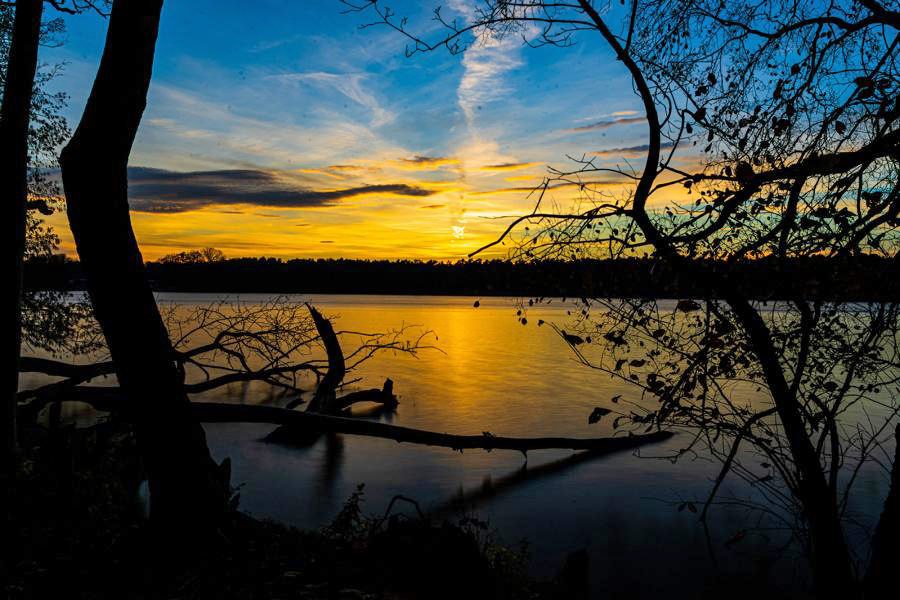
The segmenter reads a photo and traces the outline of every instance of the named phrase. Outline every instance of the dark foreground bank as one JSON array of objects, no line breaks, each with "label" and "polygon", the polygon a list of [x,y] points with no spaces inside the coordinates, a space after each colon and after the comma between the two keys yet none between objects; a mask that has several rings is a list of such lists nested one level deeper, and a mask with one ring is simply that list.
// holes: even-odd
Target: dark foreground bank
[{"label": "dark foreground bank", "polygon": [[[239,511],[239,490],[234,490],[231,509],[215,542],[186,553],[153,537],[140,496],[141,466],[131,429],[112,420],[90,427],[29,428],[23,435],[23,452],[13,515],[2,540],[3,559],[0,563],[0,598],[133,599],[155,598],[206,599],[412,600],[416,599],[577,600],[592,597],[588,585],[589,561],[605,559],[575,549],[554,577],[540,581],[529,576],[527,547],[507,547],[496,539],[488,524],[470,516],[452,521],[432,519],[420,512],[414,500],[398,497],[375,516],[366,515],[362,485],[325,529],[304,532],[272,521],[257,520]],[[763,593],[773,599],[780,596],[772,589],[760,589],[761,583],[732,577],[720,579],[711,575],[706,581],[683,581],[695,598],[757,598]]]},{"label": "dark foreground bank", "polygon": [[576,552],[554,580],[537,581],[528,577],[525,548],[509,548],[495,541],[487,525],[475,518],[437,522],[420,513],[414,500],[397,497],[382,515],[368,516],[363,512],[364,487],[351,496],[330,525],[319,531],[302,531],[269,521],[257,520],[239,511],[237,489],[219,539],[178,559],[178,547],[169,547],[153,537],[139,496],[141,468],[132,433],[127,426],[110,421],[89,428],[29,429],[23,440],[24,451],[9,535],[4,536],[1,597],[12,599],[51,598],[290,598],[329,599],[472,598],[476,599],[587,598],[587,555]]}]

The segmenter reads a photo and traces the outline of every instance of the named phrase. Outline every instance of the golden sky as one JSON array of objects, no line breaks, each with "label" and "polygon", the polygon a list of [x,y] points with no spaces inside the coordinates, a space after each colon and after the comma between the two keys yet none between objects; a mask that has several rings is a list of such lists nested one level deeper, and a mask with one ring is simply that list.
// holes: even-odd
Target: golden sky
[{"label": "golden sky", "polygon": [[[152,260],[173,252],[213,246],[232,256],[458,259],[496,238],[512,218],[531,211],[536,198],[529,191],[542,182],[550,166],[566,170],[575,166],[566,156],[592,158],[597,165],[640,169],[645,148],[646,124],[625,71],[599,40],[588,36],[574,48],[532,49],[516,38],[475,45],[455,57],[440,51],[406,59],[401,38],[385,30],[360,30],[351,18],[313,3],[285,3],[250,17],[244,7],[208,3],[217,25],[211,29],[199,0],[187,6],[170,2],[164,10],[148,104],[131,157],[129,177],[133,224],[145,259]],[[67,65],[51,84],[72,95],[66,117],[77,125],[102,49],[105,20],[87,15],[67,19],[67,43],[61,47],[45,49],[42,61]],[[546,193],[542,207],[570,208],[579,190],[560,186]],[[49,218],[62,239],[61,251],[75,255],[64,214]],[[405,2],[405,10],[429,23],[429,14],[421,3]],[[455,8],[465,19],[467,0],[457,0]],[[497,245],[486,256],[505,256],[506,248]],[[597,173],[584,179],[610,181],[610,175]],[[605,193],[622,193],[620,186],[605,184]]]}]

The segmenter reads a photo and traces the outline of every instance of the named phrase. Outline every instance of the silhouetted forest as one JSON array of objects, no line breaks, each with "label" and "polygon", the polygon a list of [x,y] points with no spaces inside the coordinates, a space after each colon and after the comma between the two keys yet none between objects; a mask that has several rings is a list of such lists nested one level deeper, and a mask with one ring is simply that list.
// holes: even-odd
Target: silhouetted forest
[{"label": "silhouetted forest", "polygon": [[[697,269],[673,269],[662,262],[641,258],[604,260],[512,262],[500,260],[462,260],[455,262],[400,260],[300,259],[285,260],[261,257],[190,263],[152,262],[145,264],[154,290],[176,292],[264,293],[338,293],[602,297],[644,297],[667,298],[717,296],[710,292],[709,275],[726,269],[713,261],[697,262]],[[843,259],[811,257],[778,261],[763,259],[728,266],[728,274],[747,296],[758,299],[788,299],[798,295],[833,300],[895,301],[900,295],[900,265],[894,260],[864,255]],[[81,263],[58,256],[48,259],[32,260],[26,266],[26,286],[32,289],[84,290]]]}]

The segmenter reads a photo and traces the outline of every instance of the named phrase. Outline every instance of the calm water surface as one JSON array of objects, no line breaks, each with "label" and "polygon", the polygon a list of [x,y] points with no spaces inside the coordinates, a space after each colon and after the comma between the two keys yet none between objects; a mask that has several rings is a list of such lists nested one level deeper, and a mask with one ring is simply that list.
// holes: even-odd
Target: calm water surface
[{"label": "calm water surface", "polygon": [[[571,451],[529,452],[527,463],[518,451],[455,451],[354,436],[325,436],[310,448],[289,448],[260,441],[273,426],[242,424],[210,424],[205,427],[215,458],[232,457],[234,483],[242,483],[241,507],[252,514],[314,529],[328,523],[359,483],[365,483],[365,509],[379,514],[396,493],[415,498],[427,509],[443,508],[463,494],[469,512],[489,521],[506,543],[528,540],[534,573],[545,576],[554,574],[570,551],[584,548],[590,552],[593,590],[598,598],[612,593],[650,597],[666,592],[670,597],[695,597],[711,576],[711,563],[703,530],[690,510],[677,511],[672,501],[705,499],[719,465],[699,457],[684,457],[675,464],[665,459],[688,442],[684,433],[665,443],[586,462],[538,468],[573,456]],[[589,426],[586,418],[594,406],[609,406],[610,396],[634,397],[637,391],[574,362],[567,346],[549,326],[537,327],[538,318],[565,327],[571,307],[558,302],[529,311],[526,327],[517,322],[514,299],[481,297],[478,309],[468,297],[314,295],[305,297],[336,322],[336,329],[384,331],[415,324],[434,331],[440,351],[424,350],[416,358],[382,353],[366,363],[356,374],[364,379],[351,389],[380,387],[385,377],[393,378],[400,403],[395,414],[380,419],[404,426],[461,434],[588,437],[612,435],[611,421]],[[783,533],[768,531],[727,548],[724,541],[752,523],[741,509],[714,512],[712,542],[720,568],[761,577],[759,551],[782,542]],[[272,402],[270,391],[261,386],[236,386],[202,399],[245,403]],[[876,514],[883,483],[874,475],[865,480],[862,513]],[[159,300],[201,306],[217,299],[214,295],[162,294]],[[768,578],[803,579],[794,560],[780,560]],[[736,480],[728,481],[719,496],[747,496],[753,490]],[[262,301],[264,296],[243,295],[241,302]]]}]

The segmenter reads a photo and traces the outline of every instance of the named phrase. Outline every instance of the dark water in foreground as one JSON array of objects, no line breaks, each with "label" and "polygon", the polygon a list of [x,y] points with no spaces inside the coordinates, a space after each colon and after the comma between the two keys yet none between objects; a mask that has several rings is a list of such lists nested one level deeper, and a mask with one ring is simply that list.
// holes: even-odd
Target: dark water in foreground
[{"label": "dark water in foreground", "polygon": [[[232,457],[234,483],[242,483],[241,507],[252,514],[314,529],[330,521],[359,483],[365,483],[365,510],[380,514],[396,493],[415,498],[426,510],[444,506],[462,493],[468,497],[469,512],[489,521],[506,543],[528,540],[535,575],[553,575],[569,552],[583,548],[590,552],[592,587],[596,597],[607,597],[612,592],[630,597],[696,597],[714,575],[705,533],[690,510],[678,511],[673,503],[705,499],[719,465],[700,456],[685,456],[676,463],[658,457],[671,455],[688,442],[684,433],[665,443],[586,462],[541,467],[573,456],[568,450],[531,452],[526,463],[518,452],[455,451],[352,436],[323,437],[312,448],[296,449],[261,442],[271,425],[212,424],[205,427],[215,458]],[[473,309],[474,298],[390,296],[322,296],[307,298],[329,316],[337,318],[336,329],[384,331],[415,323],[435,332],[440,351],[421,351],[417,357],[383,354],[367,362],[357,374],[364,379],[350,389],[380,387],[384,377],[392,377],[401,404],[394,415],[380,418],[404,426],[464,434],[591,437],[613,434],[610,421],[589,426],[586,418],[594,406],[608,406],[610,396],[635,397],[636,390],[575,363],[565,343],[547,326],[537,327],[538,318],[565,326],[568,307],[558,302],[529,312],[527,327],[516,321],[513,299],[480,298],[481,306]],[[710,543],[722,571],[752,575],[754,581],[802,582],[804,575],[790,552],[770,570],[763,569],[765,550],[777,547],[786,539],[783,531],[763,530],[748,535],[739,543],[726,546],[725,541],[757,521],[742,508],[720,509],[713,512]],[[272,401],[270,391],[261,386],[236,387],[203,399],[251,403]],[[863,477],[861,514],[875,514],[886,483],[875,473]],[[208,303],[217,297],[210,295],[165,294],[160,299],[187,305]],[[753,495],[753,488],[735,479],[725,482],[720,497]],[[240,300],[252,302],[264,297],[244,295]]]}]

